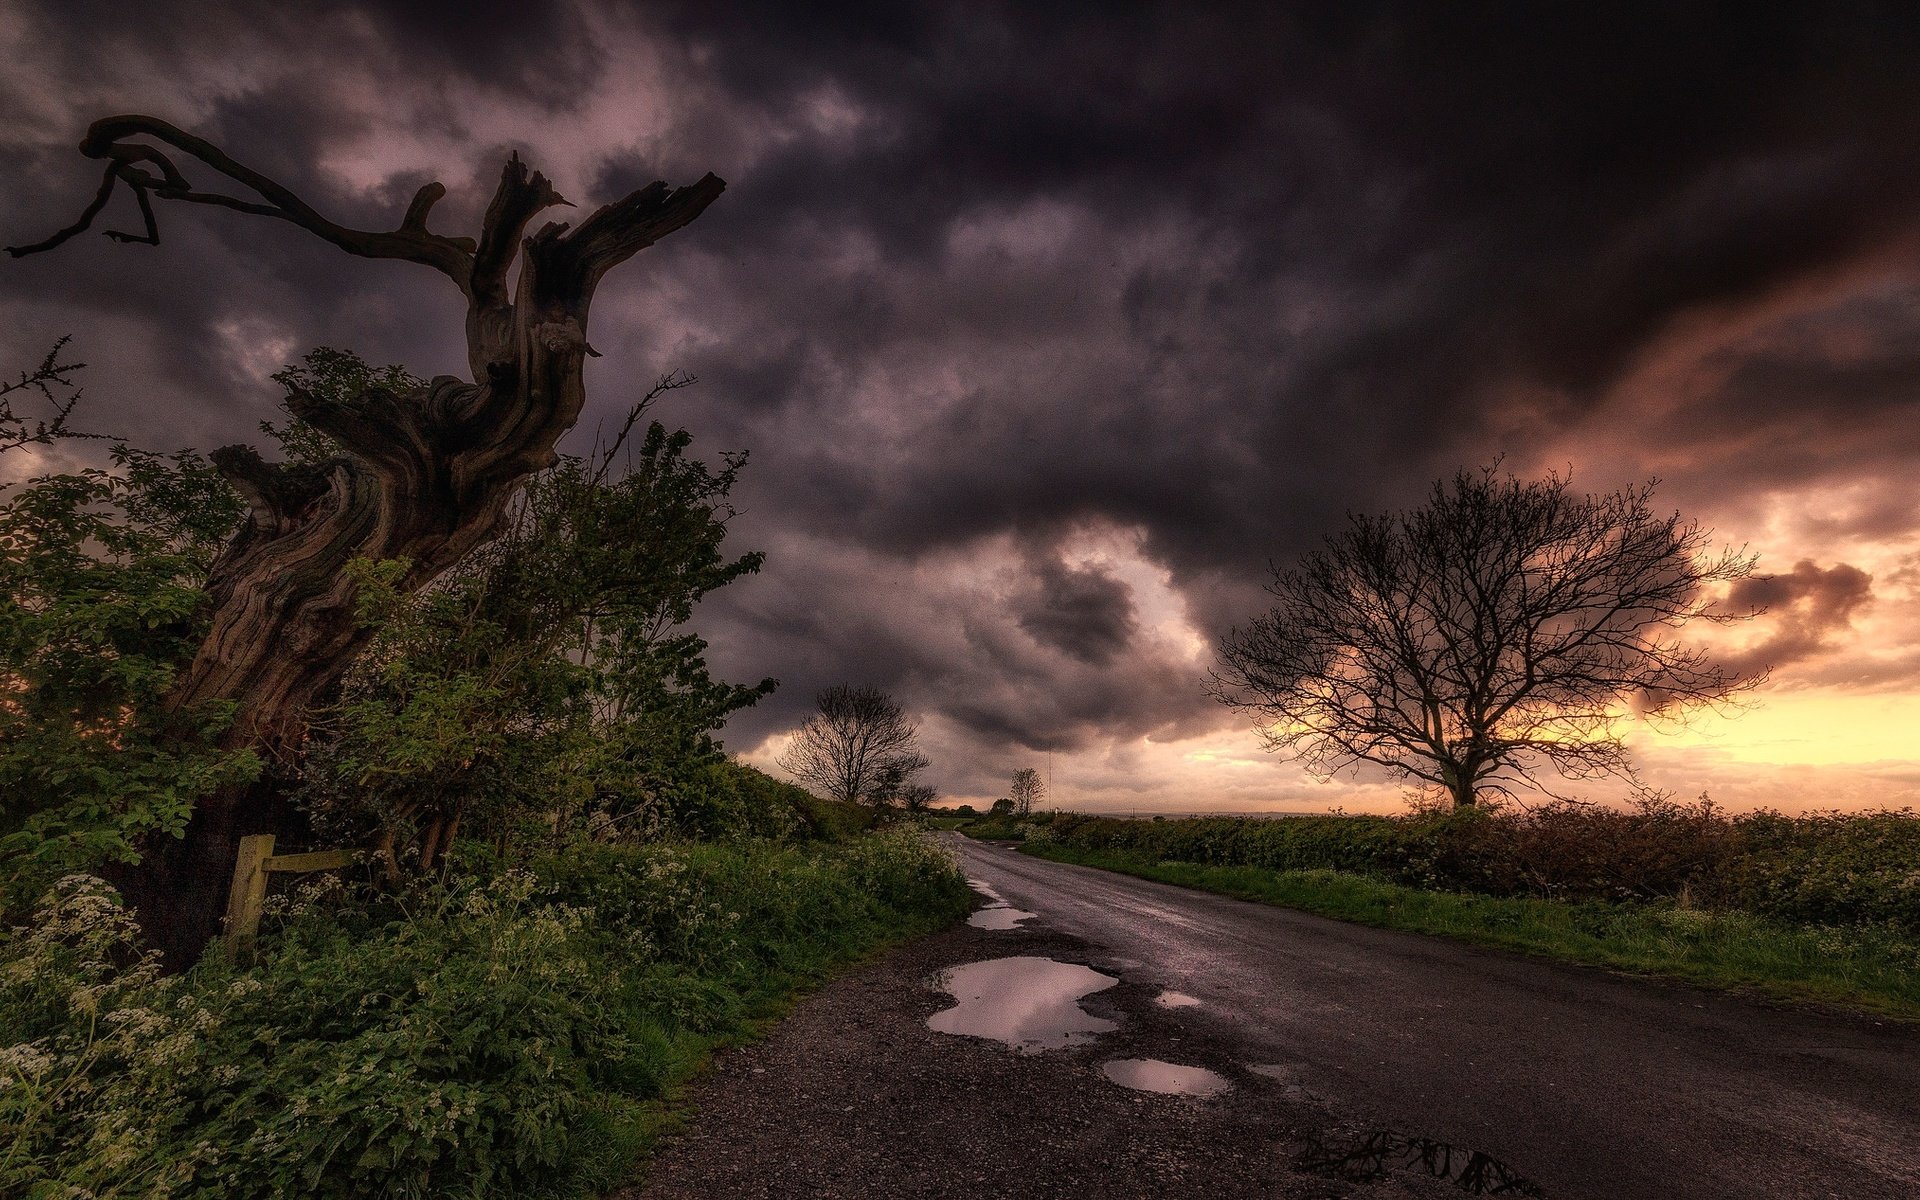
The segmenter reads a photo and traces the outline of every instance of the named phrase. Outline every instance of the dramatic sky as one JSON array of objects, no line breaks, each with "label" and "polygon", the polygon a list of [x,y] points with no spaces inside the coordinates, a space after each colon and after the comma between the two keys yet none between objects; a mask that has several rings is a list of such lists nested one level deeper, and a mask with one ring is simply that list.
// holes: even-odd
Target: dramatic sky
[{"label": "dramatic sky", "polygon": [[[1650,782],[1738,807],[1910,804],[1920,788],[1920,510],[1920,11],[1909,5],[1557,5],[1317,4],[1102,6],[726,3],[253,4],[0,0],[0,242],[34,241],[76,214],[96,179],[72,148],[93,117],[146,111],[207,135],[346,223],[389,228],[423,179],[448,183],[436,229],[468,232],[507,151],[517,149],[583,206],[649,181],[719,173],[729,190],[698,222],[611,275],[594,307],[593,401],[573,446],[669,369],[699,377],[664,410],[708,451],[751,451],[732,543],[768,552],[766,571],[711,598],[697,621],[721,673],[783,686],[727,730],[730,748],[767,763],[825,684],[879,684],[916,712],[943,792],[991,799],[1018,766],[1051,764],[1057,803],[1076,807],[1189,809],[1391,807],[1397,791],[1375,778],[1320,784],[1274,758],[1202,691],[1215,637],[1261,610],[1261,580],[1355,511],[1408,505],[1440,474],[1497,457],[1523,475],[1559,469],[1592,491],[1659,476],[1661,499],[1762,555],[1742,597],[1770,610],[1724,650],[1774,670],[1753,711],[1672,737],[1636,736]],[[275,401],[266,374],[316,344],[343,346],[429,374],[461,369],[460,300],[442,278],[412,265],[355,261],[290,227],[229,212],[172,208],[157,249],[83,237],[54,254],[0,263],[0,364],[23,364],[64,332],[89,364],[86,420],[154,448],[245,440]]]}]

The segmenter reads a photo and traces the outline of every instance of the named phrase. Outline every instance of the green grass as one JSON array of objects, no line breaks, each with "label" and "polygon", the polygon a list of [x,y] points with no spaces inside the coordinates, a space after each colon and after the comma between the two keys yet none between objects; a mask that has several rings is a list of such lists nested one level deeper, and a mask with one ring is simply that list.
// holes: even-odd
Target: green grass
[{"label": "green grass", "polygon": [[669,1036],[659,1098],[604,1095],[588,1129],[575,1132],[580,1151],[570,1174],[539,1194],[552,1200],[574,1200],[635,1184],[644,1178],[648,1162],[666,1140],[681,1131],[696,1109],[687,1097],[689,1086],[706,1074],[716,1053],[764,1041],[796,1005],[827,983],[894,948],[954,923],[953,912],[900,914],[890,927],[871,926],[835,936],[823,930],[814,961],[801,968],[765,971],[743,988],[737,1013],[726,1027],[703,1032],[680,1029]]},{"label": "green grass", "polygon": [[1713,912],[1654,905],[1571,902],[1428,891],[1330,870],[1283,871],[1159,861],[1053,843],[1027,843],[1024,852],[1055,861],[1091,866],[1376,927],[1414,932],[1609,969],[1662,976],[1709,987],[1751,989],[1778,999],[1836,1005],[1909,1020],[1920,1020],[1920,948],[1880,929],[1799,927],[1768,922],[1740,912]]}]

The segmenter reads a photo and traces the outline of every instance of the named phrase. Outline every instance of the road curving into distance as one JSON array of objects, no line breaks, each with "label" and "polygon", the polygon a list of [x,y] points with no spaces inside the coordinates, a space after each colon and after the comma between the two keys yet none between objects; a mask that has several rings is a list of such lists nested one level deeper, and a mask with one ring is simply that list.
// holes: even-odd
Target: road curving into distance
[{"label": "road curving into distance", "polygon": [[968,874],[1047,927],[1086,942],[1096,963],[1139,984],[1178,991],[1230,1026],[1227,1039],[1247,1067],[1280,1076],[1349,1121],[1483,1151],[1559,1198],[1920,1198],[1920,1028],[1868,1017],[1785,1008],[1738,996],[1545,961],[1414,934],[1379,930],[1053,861],[954,837]]}]

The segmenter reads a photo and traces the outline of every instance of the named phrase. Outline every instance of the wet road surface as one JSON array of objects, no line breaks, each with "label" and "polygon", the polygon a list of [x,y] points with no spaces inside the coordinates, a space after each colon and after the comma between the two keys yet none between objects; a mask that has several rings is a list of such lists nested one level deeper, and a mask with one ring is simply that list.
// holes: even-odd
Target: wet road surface
[{"label": "wet road surface", "polygon": [[1378,1126],[1386,1143],[1428,1138],[1481,1151],[1534,1182],[1550,1198],[1920,1198],[1920,1029],[1870,1018],[1786,1009],[1743,998],[1354,925],[1032,857],[955,837],[967,873],[1014,907],[1037,914],[1027,923],[1085,942],[1093,967],[1153,991],[1174,990],[1226,1025],[1213,1044],[1355,1128]]}]

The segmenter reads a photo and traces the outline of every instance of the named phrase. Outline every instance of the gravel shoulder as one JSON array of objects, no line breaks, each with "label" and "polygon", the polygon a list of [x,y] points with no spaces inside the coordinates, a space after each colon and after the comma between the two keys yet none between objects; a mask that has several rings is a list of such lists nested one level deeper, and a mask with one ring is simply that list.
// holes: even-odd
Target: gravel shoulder
[{"label": "gravel shoulder", "polygon": [[[1348,1148],[1372,1131],[1341,1120],[1296,1083],[1254,1072],[1241,1060],[1236,1029],[1199,1008],[1166,1009],[1154,1003],[1160,989],[1127,979],[1122,965],[1086,942],[1029,920],[1023,928],[995,932],[962,925],[899,948],[841,977],[806,999],[762,1043],[727,1051],[687,1095],[695,1114],[621,1198],[806,1197],[1350,1197],[1385,1198],[1461,1195],[1414,1164],[1393,1166],[1384,1177],[1354,1181],[1296,1169],[1295,1157],[1316,1145]],[[1117,1021],[1119,1028],[1077,1045],[1022,1054],[999,1042],[930,1031],[926,1019],[954,1003],[935,983],[947,967],[1013,955],[1044,956],[1120,975],[1122,981],[1081,1001],[1087,1013]],[[1109,1082],[1100,1064],[1134,1056],[1217,1070],[1235,1085],[1225,1096],[1204,1099],[1139,1092]]]}]

